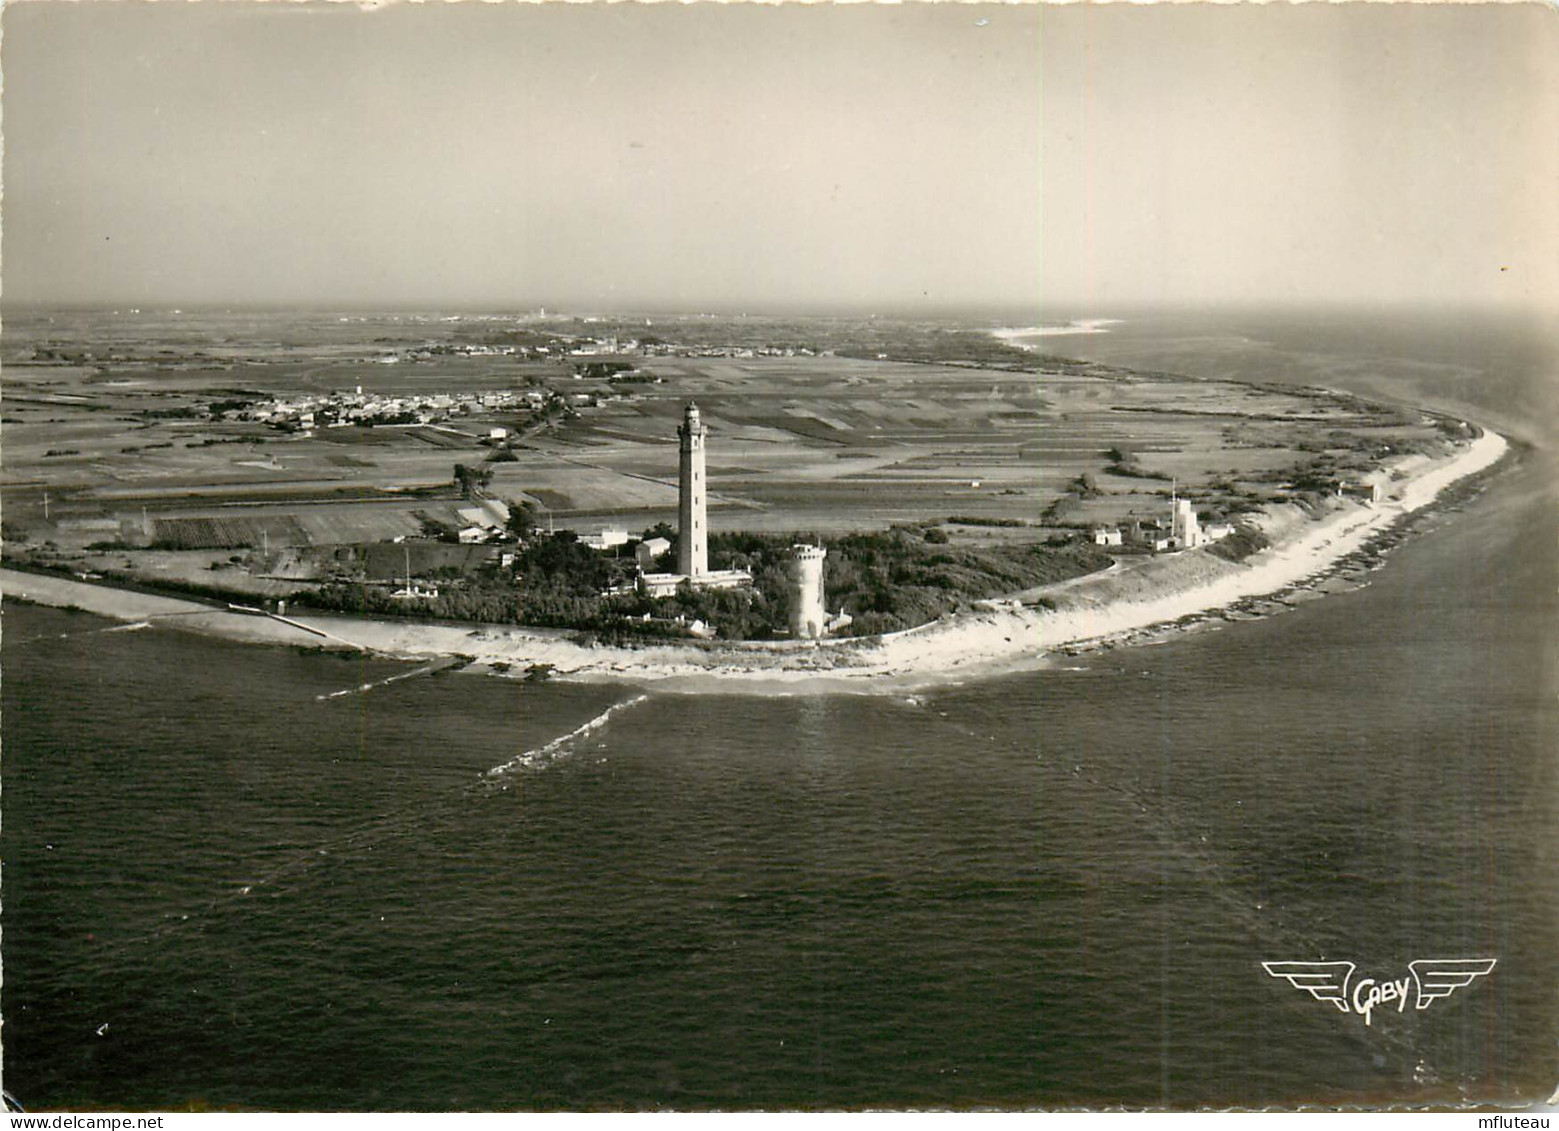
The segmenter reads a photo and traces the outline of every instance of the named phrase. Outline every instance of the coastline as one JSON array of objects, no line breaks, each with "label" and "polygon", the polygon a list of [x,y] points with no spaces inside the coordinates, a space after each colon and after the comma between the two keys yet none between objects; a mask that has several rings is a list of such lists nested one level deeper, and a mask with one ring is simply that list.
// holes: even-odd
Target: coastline
[{"label": "coastline", "polygon": [[1055,609],[1038,609],[1003,600],[906,632],[865,640],[843,639],[808,647],[738,644],[701,647],[668,643],[637,648],[583,644],[526,628],[501,625],[435,625],[296,613],[285,621],[214,608],[196,602],[105,587],[67,578],[0,569],[0,589],[8,596],[57,607],[75,607],[112,619],[163,625],[247,642],[360,650],[399,659],[471,658],[473,669],[523,679],[532,665],[548,665],[557,679],[644,685],[671,692],[764,694],[900,692],[1041,667],[1046,652],[1108,642],[1142,630],[1277,592],[1326,571],[1406,516],[1427,506],[1450,484],[1495,465],[1509,450],[1504,437],[1487,430],[1454,456],[1418,463],[1389,499],[1375,505],[1348,502],[1317,521],[1290,506],[1262,519],[1274,545],[1236,564],[1195,549],[1148,560],[1138,569],[1105,571],[1073,580],[1054,595]]},{"label": "coastline", "polygon": [[1422,465],[1390,498],[1378,504],[1345,503],[1319,522],[1277,510],[1260,522],[1274,544],[1238,564],[1192,551],[1149,562],[1150,568],[1164,562],[1164,568],[1085,577],[1057,601],[1057,609],[1041,614],[1041,636],[1045,650],[1102,642],[1195,615],[1226,609],[1242,600],[1268,596],[1323,574],[1399,521],[1431,504],[1447,486],[1491,467],[1504,457],[1510,447],[1502,435],[1484,429],[1479,437],[1454,456]]}]

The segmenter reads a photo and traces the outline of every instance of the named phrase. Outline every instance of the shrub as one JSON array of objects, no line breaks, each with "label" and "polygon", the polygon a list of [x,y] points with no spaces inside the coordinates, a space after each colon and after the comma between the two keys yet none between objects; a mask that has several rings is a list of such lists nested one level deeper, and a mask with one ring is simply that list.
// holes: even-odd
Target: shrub
[{"label": "shrub", "polygon": [[1235,529],[1233,533],[1210,546],[1207,551],[1216,556],[1232,562],[1238,562],[1270,545],[1270,539],[1261,531],[1251,526],[1241,525]]}]

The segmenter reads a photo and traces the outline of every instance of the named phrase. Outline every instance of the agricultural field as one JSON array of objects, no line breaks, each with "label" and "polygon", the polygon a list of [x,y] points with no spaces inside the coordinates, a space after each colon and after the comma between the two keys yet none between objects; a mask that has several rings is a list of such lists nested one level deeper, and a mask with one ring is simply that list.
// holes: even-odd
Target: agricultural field
[{"label": "agricultural field", "polygon": [[[584,533],[610,526],[637,532],[676,518],[677,428],[686,402],[696,400],[710,430],[707,453],[711,526],[716,530],[808,533],[820,538],[967,517],[971,524],[946,526],[953,540],[973,544],[1080,534],[1091,526],[1164,516],[1172,490],[1214,517],[1230,517],[1292,491],[1297,477],[1365,473],[1384,455],[1443,445],[1442,421],[1320,390],[1203,380],[1020,353],[968,328],[856,322],[676,321],[658,334],[697,334],[700,350],[723,336],[749,353],[767,341],[805,345],[795,356],[629,356],[633,380],[614,385],[608,366],[570,362],[559,344],[595,325],[568,319],[544,333],[518,321],[426,315],[173,315],[140,318],[80,313],[7,321],[0,356],[6,362],[1,470],[6,554],[88,561],[110,544],[121,558],[180,568],[209,551],[208,569],[248,569],[271,585],[284,555],[305,574],[343,548],[418,542],[460,528],[470,486],[456,483],[455,466],[479,470],[484,496],[530,507],[552,527]],[[216,410],[258,401],[353,392],[378,395],[536,394],[556,401],[556,411],[470,410],[434,422],[288,429]],[[549,357],[458,352],[541,340],[560,351]],[[383,549],[366,558],[384,573]]]},{"label": "agricultural field", "polygon": [[1100,375],[1045,374],[1046,425],[1037,448],[1041,505],[1049,528],[1077,531],[1093,525],[1167,518],[1170,494],[1191,498],[1205,517],[1231,519],[1264,502],[1288,498],[1310,478],[1368,478],[1386,456],[1443,450],[1448,439],[1443,422],[1416,412],[1365,403],[1352,396],[1319,389],[1295,389],[1168,377],[1117,376],[1102,367]]},{"label": "agricultural field", "polygon": [[274,532],[278,545],[301,544],[307,538],[291,516],[277,516],[269,518],[224,517],[199,518],[158,518],[152,522],[151,544],[153,548],[179,550],[251,548],[267,546]]}]

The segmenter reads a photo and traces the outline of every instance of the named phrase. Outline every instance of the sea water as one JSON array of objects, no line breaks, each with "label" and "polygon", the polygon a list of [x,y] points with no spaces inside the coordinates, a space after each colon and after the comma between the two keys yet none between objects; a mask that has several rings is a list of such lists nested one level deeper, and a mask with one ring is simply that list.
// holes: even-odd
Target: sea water
[{"label": "sea water", "polygon": [[[157,627],[125,632],[90,615],[7,604],[3,635],[5,1087],[28,1106],[386,1109],[1221,1105],[1541,1098],[1549,1088],[1558,1021],[1557,887],[1555,470],[1545,453],[1532,453],[1390,556],[1368,585],[1265,620],[1209,628],[1156,646],[1067,657],[1047,670],[905,695],[672,695],[645,688],[524,682],[451,672],[381,683],[416,665],[230,643]],[[1351,961],[1373,979],[1401,978],[1416,958],[1496,957],[1495,972],[1425,1010],[1377,1011],[1369,1025],[1266,974],[1262,961]]]}]

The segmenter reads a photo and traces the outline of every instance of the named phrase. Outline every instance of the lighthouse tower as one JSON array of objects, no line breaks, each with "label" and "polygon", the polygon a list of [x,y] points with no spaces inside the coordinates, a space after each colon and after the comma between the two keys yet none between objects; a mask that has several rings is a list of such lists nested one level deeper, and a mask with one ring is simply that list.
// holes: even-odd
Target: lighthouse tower
[{"label": "lighthouse tower", "polygon": [[793,587],[790,614],[790,629],[796,639],[818,639],[824,634],[826,622],[824,599],[823,564],[827,551],[820,546],[797,544],[791,548],[789,572]]},{"label": "lighthouse tower", "polygon": [[678,572],[694,580],[708,572],[705,458],[706,427],[702,423],[697,405],[691,401],[686,405],[684,422],[678,429],[680,455],[679,476]]}]

